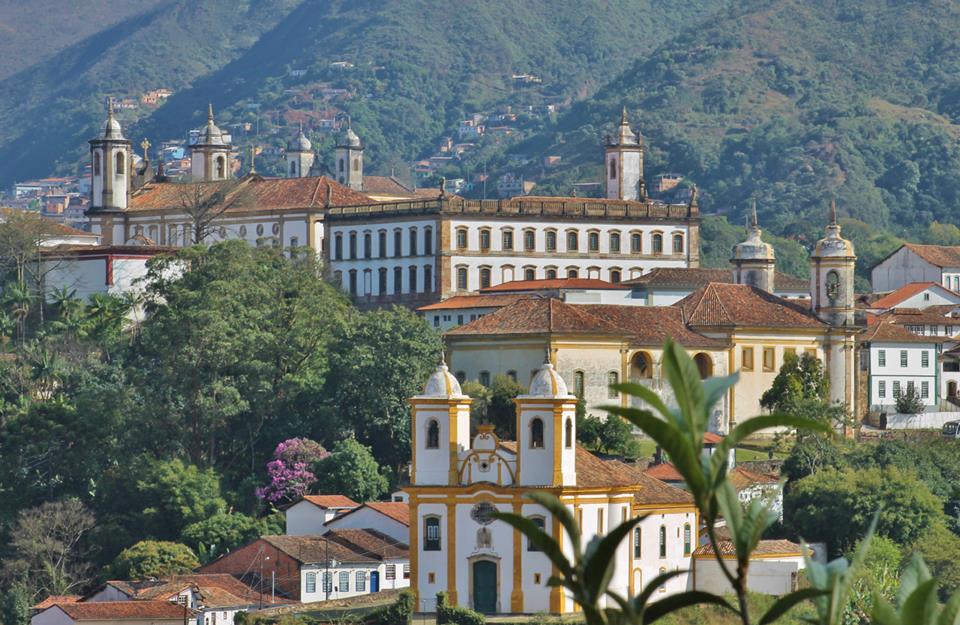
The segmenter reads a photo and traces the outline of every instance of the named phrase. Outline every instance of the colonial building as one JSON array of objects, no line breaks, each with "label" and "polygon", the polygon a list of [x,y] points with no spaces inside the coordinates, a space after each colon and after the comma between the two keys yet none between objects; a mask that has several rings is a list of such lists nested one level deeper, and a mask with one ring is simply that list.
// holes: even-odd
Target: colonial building
[{"label": "colonial building", "polygon": [[[446,591],[449,601],[486,613],[573,612],[574,601],[562,589],[546,585],[553,572],[549,559],[517,531],[490,517],[493,511],[513,512],[529,517],[558,540],[569,557],[571,545],[563,535],[558,519],[526,496],[531,489],[555,495],[570,508],[581,529],[584,543],[635,515],[649,514],[616,552],[617,563],[610,588],[624,596],[636,594],[646,582],[665,571],[688,570],[697,539],[698,515],[689,493],[657,481],[618,461],[602,461],[576,445],[576,398],[550,363],[540,366],[526,394],[516,398],[518,441],[500,441],[489,426],[483,426],[471,437],[469,399],[463,394],[457,380],[443,365],[428,381],[422,395],[412,398],[413,416],[411,483],[409,487],[411,563],[413,582],[420,611],[433,612],[437,592]],[[692,581],[685,572],[667,582],[658,592],[668,594],[687,589]]]},{"label": "colonial building", "polygon": [[911,283],[924,282],[934,282],[954,291],[960,292],[960,246],[925,245],[906,243],[876,264],[871,270],[871,284],[875,292],[884,292],[893,291]]}]

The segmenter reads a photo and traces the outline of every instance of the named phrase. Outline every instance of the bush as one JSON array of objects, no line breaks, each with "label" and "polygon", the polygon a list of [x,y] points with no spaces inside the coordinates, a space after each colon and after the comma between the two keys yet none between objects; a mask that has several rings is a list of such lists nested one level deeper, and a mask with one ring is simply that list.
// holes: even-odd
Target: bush
[{"label": "bush", "polygon": [[905,414],[919,414],[923,413],[925,408],[924,403],[919,393],[914,386],[908,385],[905,390],[895,394],[896,408],[898,413]]},{"label": "bush", "polygon": [[371,612],[363,621],[368,625],[408,625],[411,621],[415,605],[415,596],[411,591],[406,590],[401,592],[397,599],[394,603]]},{"label": "bush", "polygon": [[485,625],[486,621],[485,617],[480,613],[468,608],[448,605],[446,594],[442,592],[437,594],[437,612],[436,621],[437,625],[443,625],[447,624],[458,625]]},{"label": "bush", "polygon": [[166,541],[148,541],[139,542],[121,552],[114,561],[112,567],[113,574],[119,579],[140,579],[152,577],[159,578],[175,574],[187,573],[200,566],[198,559],[192,550],[184,544]]}]

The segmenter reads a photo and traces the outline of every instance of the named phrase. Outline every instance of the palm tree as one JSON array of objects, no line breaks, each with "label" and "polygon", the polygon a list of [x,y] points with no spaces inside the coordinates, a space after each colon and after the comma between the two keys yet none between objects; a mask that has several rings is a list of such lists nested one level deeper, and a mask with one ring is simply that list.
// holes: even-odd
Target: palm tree
[{"label": "palm tree", "polygon": [[30,313],[33,296],[26,285],[18,284],[11,284],[5,290],[3,296],[3,302],[10,307],[12,315],[16,319],[18,332],[18,342],[22,347],[25,336],[26,330],[26,321]]}]

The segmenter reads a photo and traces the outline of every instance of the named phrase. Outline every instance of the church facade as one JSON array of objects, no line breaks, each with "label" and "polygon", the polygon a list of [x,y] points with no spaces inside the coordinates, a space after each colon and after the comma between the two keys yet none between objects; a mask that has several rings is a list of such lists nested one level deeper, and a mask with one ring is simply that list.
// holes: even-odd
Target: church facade
[{"label": "church facade", "polygon": [[[648,515],[616,552],[617,563],[610,589],[623,595],[634,594],[647,582],[663,572],[689,569],[698,540],[698,514],[689,493],[647,476],[635,468],[619,462],[601,460],[576,445],[576,398],[549,362],[539,368],[526,394],[517,398],[517,441],[499,441],[491,426],[481,425],[471,438],[470,399],[463,394],[455,377],[442,365],[428,381],[422,395],[412,398],[412,446],[411,485],[405,489],[409,496],[411,573],[418,611],[434,612],[436,594],[444,591],[449,602],[487,613],[567,613],[577,609],[564,590],[546,585],[554,571],[547,557],[515,530],[489,516],[495,511],[512,512],[528,517],[559,541],[568,557],[572,548],[557,519],[526,495],[534,490],[553,494],[568,506],[582,530],[583,543],[640,514]],[[684,572],[656,591],[665,595],[688,589],[694,580]]]}]

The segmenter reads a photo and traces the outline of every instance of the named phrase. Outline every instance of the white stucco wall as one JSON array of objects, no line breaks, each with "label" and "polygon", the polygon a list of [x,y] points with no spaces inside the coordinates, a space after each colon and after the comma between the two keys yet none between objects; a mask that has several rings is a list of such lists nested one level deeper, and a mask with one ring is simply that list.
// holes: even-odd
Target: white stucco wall
[{"label": "white stucco wall", "polygon": [[[752,559],[749,568],[747,581],[749,590],[753,592],[778,596],[786,594],[795,589],[796,575],[805,568],[802,556],[791,557]],[[698,557],[694,560],[696,589],[722,595],[731,593],[732,589],[715,559]],[[734,567],[736,561],[730,560],[727,566]]]},{"label": "white stucco wall", "polygon": [[[389,561],[372,564],[358,564],[338,563],[328,568],[324,563],[302,565],[300,570],[301,602],[305,603],[330,599],[339,599],[369,594],[371,590],[371,577],[375,571],[379,579],[378,592],[410,587],[410,579],[404,576],[404,567],[409,565],[409,559],[390,559]],[[328,597],[323,584],[324,574],[329,572],[332,577],[331,591]],[[315,579],[315,589],[312,593],[307,591],[310,575]],[[363,574],[363,590],[358,590],[358,572]],[[393,567],[393,579],[387,579],[387,567]],[[341,572],[346,574],[346,588],[342,584]]]},{"label": "white stucco wall", "polygon": [[940,268],[933,265],[922,259],[906,247],[902,247],[877,265],[871,271],[871,282],[873,290],[877,292],[893,291],[907,284],[917,282],[931,282],[940,283],[949,288],[953,288],[952,276],[959,271],[950,272],[950,284],[945,283],[949,278],[942,273]]},{"label": "white stucco wall", "polygon": [[[922,392],[924,382],[927,387],[927,397],[922,400],[925,405],[932,406],[937,403],[937,371],[939,367],[936,344],[900,343],[872,342],[869,351],[869,408],[889,408],[896,404],[894,385],[899,382],[901,390],[905,392],[909,384],[913,383],[918,393]],[[901,366],[901,352],[906,352],[907,360],[906,366]],[[922,355],[925,351],[927,355],[927,367],[922,367]],[[881,365],[881,354],[885,354],[885,364]]]},{"label": "white stucco wall", "polygon": [[[698,547],[697,540],[698,531],[695,512],[691,511],[672,513],[653,513],[639,523],[641,543],[640,558],[634,557],[636,552],[630,553],[634,592],[638,593],[661,572],[691,569],[691,552]],[[659,597],[690,589],[691,581],[687,572],[670,580],[654,594],[653,601]],[[666,528],[666,557],[660,558],[660,526]],[[690,525],[690,540],[689,551],[684,548],[684,525]],[[636,538],[635,532],[626,543],[633,546]]]},{"label": "white stucco wall", "polygon": [[329,521],[326,526],[331,529],[372,529],[380,532],[404,544],[408,543],[410,538],[408,525],[399,522],[381,513],[369,508],[360,508],[345,515],[341,515]]}]

